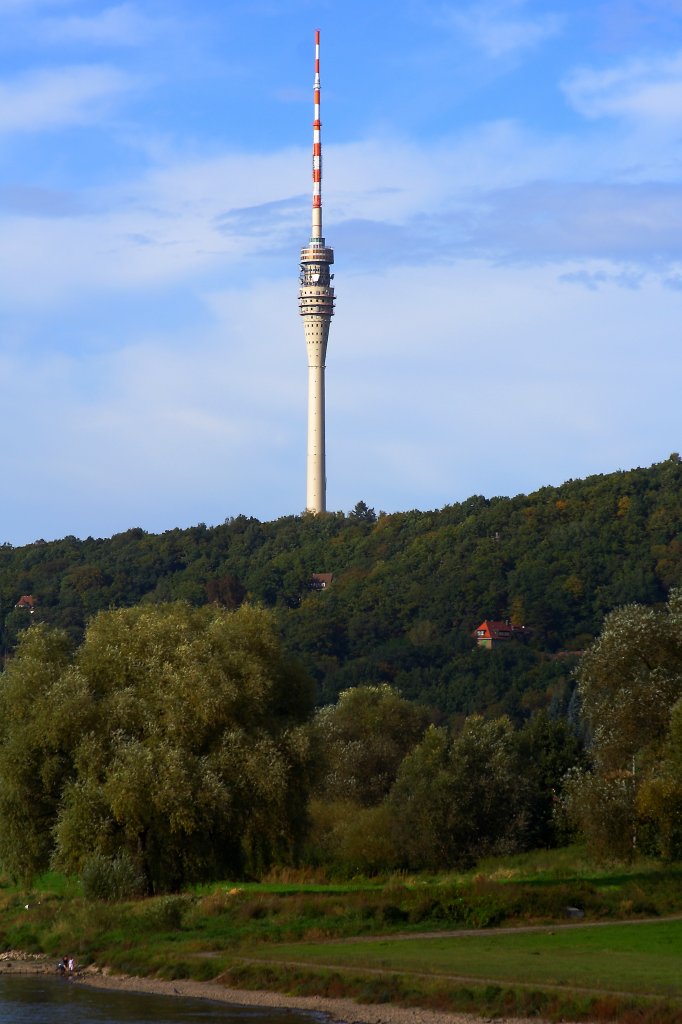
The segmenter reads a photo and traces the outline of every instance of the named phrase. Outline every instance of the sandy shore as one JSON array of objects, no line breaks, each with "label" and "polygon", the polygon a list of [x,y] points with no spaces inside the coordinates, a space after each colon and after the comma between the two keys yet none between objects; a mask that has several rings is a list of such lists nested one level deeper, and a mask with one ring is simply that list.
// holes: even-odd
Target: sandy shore
[{"label": "sandy shore", "polygon": [[[166,981],[155,979],[114,975],[93,968],[77,974],[75,981],[98,988],[205,999],[243,1005],[295,1009],[328,1015],[334,1021],[341,1021],[350,1024],[481,1024],[492,1019],[465,1014],[445,1013],[415,1008],[406,1008],[385,1004],[361,1004],[349,999],[333,999],[321,997],[288,996],[279,992],[232,989],[215,982],[201,982],[189,980]],[[528,1019],[508,1018],[495,1018],[495,1024],[528,1024]],[[534,1024],[544,1024],[535,1017]]]}]

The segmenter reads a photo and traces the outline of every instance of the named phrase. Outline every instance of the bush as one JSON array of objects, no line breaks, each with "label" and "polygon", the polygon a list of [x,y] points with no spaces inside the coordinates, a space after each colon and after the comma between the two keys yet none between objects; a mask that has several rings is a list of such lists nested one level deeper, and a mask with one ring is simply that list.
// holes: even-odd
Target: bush
[{"label": "bush", "polygon": [[168,895],[152,900],[145,904],[139,916],[139,921],[151,931],[177,931],[182,927],[184,915],[192,905],[191,897],[179,895],[172,896]]},{"label": "bush", "polygon": [[99,854],[93,855],[85,864],[81,877],[81,885],[86,898],[95,900],[108,901],[128,899],[142,894],[145,887],[144,879],[136,869],[129,857],[124,853],[115,857],[109,857]]},{"label": "bush", "polygon": [[373,807],[363,807],[351,800],[325,801],[315,798],[309,806],[311,825],[306,856],[314,863],[323,863],[336,874],[351,877],[357,874],[370,875],[396,867],[399,859],[391,835],[392,814],[386,803]]},{"label": "bush", "polygon": [[389,924],[394,924],[407,921],[409,917],[408,911],[401,907],[393,903],[388,903],[379,908],[379,916],[381,920]]}]

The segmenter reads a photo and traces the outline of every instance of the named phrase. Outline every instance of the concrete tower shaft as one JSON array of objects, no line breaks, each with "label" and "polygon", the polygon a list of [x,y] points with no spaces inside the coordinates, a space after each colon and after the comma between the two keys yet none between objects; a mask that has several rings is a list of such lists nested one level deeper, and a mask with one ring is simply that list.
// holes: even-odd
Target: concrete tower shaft
[{"label": "concrete tower shaft", "polygon": [[310,242],[301,251],[300,268],[299,310],[303,319],[308,361],[308,430],[307,453],[307,486],[306,509],[314,513],[324,512],[326,508],[325,394],[325,363],[330,321],[333,315],[335,298],[330,269],[334,261],[333,250],[326,246],[322,231],[322,171],[319,58],[320,33],[316,32],[315,74],[314,89],[312,228]]}]

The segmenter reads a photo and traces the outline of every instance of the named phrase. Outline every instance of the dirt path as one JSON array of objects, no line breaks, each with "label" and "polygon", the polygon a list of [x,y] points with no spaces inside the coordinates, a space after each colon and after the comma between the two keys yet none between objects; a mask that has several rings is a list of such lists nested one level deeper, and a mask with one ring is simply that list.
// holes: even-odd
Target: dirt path
[{"label": "dirt path", "polygon": [[[509,987],[533,990],[541,989],[550,991],[578,993],[590,996],[617,996],[621,998],[633,998],[633,993],[629,991],[585,987],[567,983],[544,981],[528,982],[482,976],[471,976],[441,972],[418,971],[407,969],[381,968],[363,966],[292,960],[272,960],[257,958],[239,958],[240,962],[247,964],[279,966],[298,968],[332,970],[338,973],[402,977],[406,976],[434,981],[441,980],[468,985]],[[659,993],[638,993],[636,998],[658,1000],[662,998]]]},{"label": "dirt path", "polygon": [[682,913],[668,916],[623,920],[586,921],[582,919],[564,923],[541,925],[527,925],[472,929],[454,929],[425,932],[403,932],[378,935],[323,939],[318,944],[333,943],[381,942],[389,940],[404,941],[424,938],[428,939],[451,938],[474,936],[506,935],[522,933],[540,933],[551,934],[557,931],[579,928],[597,928],[617,925],[632,926],[661,923],[667,921],[682,920]]}]

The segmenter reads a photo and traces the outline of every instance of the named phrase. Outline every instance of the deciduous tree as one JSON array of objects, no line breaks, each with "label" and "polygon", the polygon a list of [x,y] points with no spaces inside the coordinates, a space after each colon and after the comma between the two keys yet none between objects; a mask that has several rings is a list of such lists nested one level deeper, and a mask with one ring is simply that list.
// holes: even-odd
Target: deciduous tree
[{"label": "deciduous tree", "polygon": [[322,767],[319,789],[327,798],[356,801],[365,806],[377,805],[388,794],[402,760],[420,739],[430,719],[426,709],[403,698],[388,684],[373,686],[361,686],[341,692],[337,704],[324,707],[316,714],[314,728],[319,748]]},{"label": "deciduous tree", "polygon": [[180,603],[101,613],[90,623],[84,642],[71,660],[66,659],[61,635],[31,629],[4,677],[5,714],[0,745],[0,855],[7,870],[24,876],[52,864],[79,873],[91,856],[127,853],[143,873],[151,890],[173,889],[188,880],[263,867],[274,854],[293,856],[303,833],[310,763],[308,732],[302,727],[312,708],[311,682],[284,657],[270,612],[245,606],[232,613],[211,605],[196,609]]},{"label": "deciduous tree", "polygon": [[579,672],[579,689],[582,711],[591,732],[591,771],[574,775],[567,787],[567,810],[593,847],[603,854],[626,856],[641,840],[669,857],[680,847],[680,830],[676,823],[682,804],[680,743],[679,703],[682,698],[682,592],[673,591],[665,608],[628,605],[607,616],[601,635],[583,657]]},{"label": "deciduous tree", "polygon": [[481,856],[513,846],[519,806],[518,783],[512,725],[506,717],[488,721],[474,715],[466,720],[459,736],[451,737],[445,728],[430,727],[420,743],[403,761],[389,799],[393,813],[395,842],[406,865],[415,868],[438,868],[469,865]]}]

